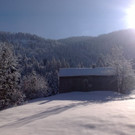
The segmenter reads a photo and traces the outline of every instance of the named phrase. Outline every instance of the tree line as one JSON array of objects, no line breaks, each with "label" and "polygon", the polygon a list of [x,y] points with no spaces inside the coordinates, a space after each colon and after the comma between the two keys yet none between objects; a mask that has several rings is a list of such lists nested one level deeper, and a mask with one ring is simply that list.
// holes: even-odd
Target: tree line
[{"label": "tree line", "polygon": [[[22,103],[27,100],[36,98],[49,96],[58,93],[58,74],[59,68],[79,67],[92,67],[93,64],[98,67],[111,66],[115,68],[117,72],[118,86],[119,91],[124,93],[133,89],[134,79],[134,58],[131,51],[127,56],[127,52],[131,50],[133,46],[129,46],[130,42],[126,37],[126,42],[124,42],[125,38],[120,38],[123,37],[123,32],[114,33],[107,35],[102,35],[96,38],[94,37],[80,37],[58,40],[51,40],[42,38],[35,35],[28,34],[22,33],[10,33],[0,32],[0,77],[0,109],[6,108],[15,105],[23,104]],[[125,49],[128,45],[129,49]]]}]

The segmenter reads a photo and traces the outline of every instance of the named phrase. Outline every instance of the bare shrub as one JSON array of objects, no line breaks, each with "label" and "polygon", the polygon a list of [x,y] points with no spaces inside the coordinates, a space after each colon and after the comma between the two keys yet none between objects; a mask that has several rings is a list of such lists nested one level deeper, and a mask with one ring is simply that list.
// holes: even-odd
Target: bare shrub
[{"label": "bare shrub", "polygon": [[34,72],[35,73],[32,73],[26,76],[24,76],[22,83],[22,89],[24,93],[25,94],[27,99],[32,99],[42,97],[48,96],[50,94],[50,90],[48,86],[47,82],[44,77],[43,77],[39,75]]}]

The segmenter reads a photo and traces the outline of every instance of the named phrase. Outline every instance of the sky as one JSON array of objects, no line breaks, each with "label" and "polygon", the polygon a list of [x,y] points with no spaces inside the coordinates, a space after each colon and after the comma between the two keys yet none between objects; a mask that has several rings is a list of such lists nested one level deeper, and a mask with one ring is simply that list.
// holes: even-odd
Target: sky
[{"label": "sky", "polygon": [[128,27],[126,18],[127,18],[126,10],[131,7],[131,5],[135,4],[134,0],[0,0],[0,31],[17,32],[22,32],[34,34],[45,38],[56,39],[64,38],[74,36],[95,36],[106,33],[123,29],[127,29]]}]

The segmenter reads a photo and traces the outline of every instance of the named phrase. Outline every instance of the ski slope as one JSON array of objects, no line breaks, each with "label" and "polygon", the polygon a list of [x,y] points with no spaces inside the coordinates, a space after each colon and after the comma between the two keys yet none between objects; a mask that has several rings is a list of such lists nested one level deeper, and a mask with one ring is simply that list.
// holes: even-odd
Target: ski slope
[{"label": "ski slope", "polygon": [[97,91],[98,92],[76,92],[61,94],[53,96],[46,98],[42,98],[35,100],[33,100],[28,103],[24,105],[12,108],[7,109],[0,112],[0,135],[135,135],[135,99],[134,95],[126,96],[118,94],[113,92],[105,91],[101,92]]}]

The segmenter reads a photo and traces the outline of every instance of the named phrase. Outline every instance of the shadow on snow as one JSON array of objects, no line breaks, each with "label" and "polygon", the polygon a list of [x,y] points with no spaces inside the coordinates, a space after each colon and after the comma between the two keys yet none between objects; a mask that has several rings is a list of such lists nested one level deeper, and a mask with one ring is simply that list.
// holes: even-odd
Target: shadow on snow
[{"label": "shadow on snow", "polygon": [[45,104],[52,101],[58,100],[62,100],[65,101],[63,100],[79,101],[86,101],[94,103],[102,103],[111,101],[126,100],[131,99],[135,99],[135,98],[129,96],[129,95],[117,93],[118,92],[108,91],[97,91],[93,92],[73,92],[60,94],[45,98],[36,99],[29,102],[31,103],[39,101],[40,101],[42,102],[38,104],[40,105]]},{"label": "shadow on snow", "polygon": [[60,94],[53,96],[45,98],[42,98],[30,101],[29,103],[35,103],[33,102],[41,101],[42,102],[38,104],[41,105],[46,104],[52,101],[60,100],[65,101],[63,100],[79,101],[81,102],[72,103],[62,106],[64,105],[57,105],[46,110],[45,111],[22,118],[12,123],[6,124],[2,126],[0,126],[0,128],[12,128],[16,127],[17,128],[25,125],[40,119],[42,119],[55,115],[59,114],[70,109],[75,109],[75,107],[80,106],[87,106],[88,104],[95,103],[104,103],[110,101],[126,100],[130,99],[134,99],[134,98],[120,94],[119,94],[115,92],[107,91],[103,92],[99,91],[97,92],[75,92]]}]

